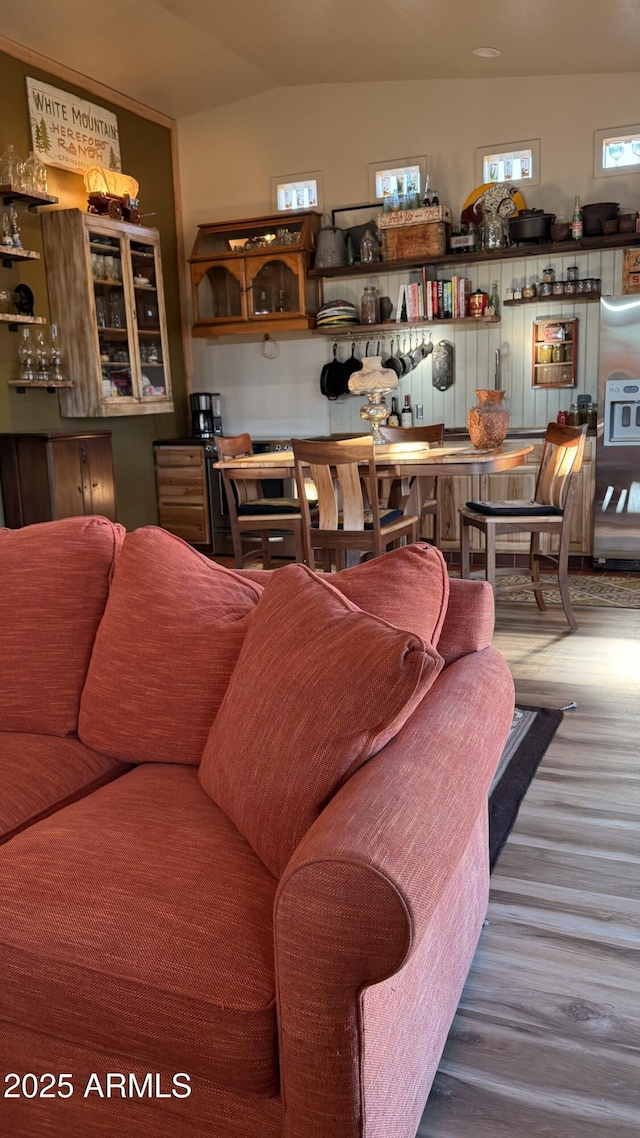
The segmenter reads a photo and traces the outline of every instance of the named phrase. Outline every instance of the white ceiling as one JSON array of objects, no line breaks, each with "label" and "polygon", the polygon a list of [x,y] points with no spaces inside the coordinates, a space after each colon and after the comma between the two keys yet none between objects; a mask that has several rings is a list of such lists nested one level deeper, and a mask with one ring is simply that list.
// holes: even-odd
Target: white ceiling
[{"label": "white ceiling", "polygon": [[[410,79],[466,78],[623,72],[637,71],[640,60],[640,0],[306,0],[146,0],[110,0],[109,5],[67,0],[0,0],[0,29],[2,34],[177,119],[277,87],[290,85]],[[470,54],[476,46],[495,46],[503,52],[498,59],[481,59]]]}]

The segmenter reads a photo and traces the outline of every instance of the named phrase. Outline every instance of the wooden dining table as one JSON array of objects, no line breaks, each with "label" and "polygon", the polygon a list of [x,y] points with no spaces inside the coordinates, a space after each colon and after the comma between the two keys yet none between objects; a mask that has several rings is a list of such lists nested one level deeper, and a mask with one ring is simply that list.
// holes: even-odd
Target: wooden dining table
[{"label": "wooden dining table", "polygon": [[[394,479],[406,483],[417,477],[443,476],[452,477],[505,472],[523,465],[533,446],[508,441],[492,451],[477,451],[470,443],[458,442],[435,447],[416,442],[379,444],[373,447],[376,467],[382,478]],[[218,469],[226,468],[235,478],[260,479],[285,479],[293,477],[294,453],[290,450],[264,453],[224,460],[213,464]]]}]

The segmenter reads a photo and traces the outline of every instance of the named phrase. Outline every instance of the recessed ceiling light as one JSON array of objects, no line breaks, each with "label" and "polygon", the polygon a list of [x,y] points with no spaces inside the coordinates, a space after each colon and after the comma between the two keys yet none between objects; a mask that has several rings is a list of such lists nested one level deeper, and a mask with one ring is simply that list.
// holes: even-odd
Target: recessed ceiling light
[{"label": "recessed ceiling light", "polygon": [[485,58],[493,58],[498,57],[503,53],[499,49],[492,47],[480,47],[473,49],[472,54]]}]

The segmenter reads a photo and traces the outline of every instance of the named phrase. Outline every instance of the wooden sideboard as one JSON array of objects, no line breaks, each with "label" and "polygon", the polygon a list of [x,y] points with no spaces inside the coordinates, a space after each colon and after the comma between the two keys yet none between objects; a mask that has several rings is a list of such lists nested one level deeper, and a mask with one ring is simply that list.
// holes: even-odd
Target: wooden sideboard
[{"label": "wooden sideboard", "polygon": [[[437,487],[438,507],[438,527],[437,544],[440,549],[447,552],[460,551],[460,537],[458,508],[473,500],[487,500],[522,499],[533,498],[537,473],[544,443],[543,438],[518,436],[518,441],[533,447],[524,465],[512,471],[501,474],[477,475],[465,478],[439,478]],[[582,469],[578,476],[578,487],[572,522],[571,552],[575,554],[593,555],[593,511],[595,488],[595,438],[586,437]],[[528,553],[531,538],[525,532],[498,538],[496,549],[499,553]],[[558,544],[558,538],[552,535],[542,535],[542,547],[545,552],[554,552]],[[482,536],[478,530],[471,529],[471,549],[477,551],[481,549]]]},{"label": "wooden sideboard", "polygon": [[12,528],[74,516],[98,514],[116,522],[116,505],[110,431],[100,431],[67,433],[41,433],[0,434],[0,478],[6,526]]}]

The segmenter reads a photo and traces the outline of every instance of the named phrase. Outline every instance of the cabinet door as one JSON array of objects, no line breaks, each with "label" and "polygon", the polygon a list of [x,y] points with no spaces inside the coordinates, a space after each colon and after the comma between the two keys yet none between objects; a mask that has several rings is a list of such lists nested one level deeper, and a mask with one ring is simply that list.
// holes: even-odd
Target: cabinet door
[{"label": "cabinet door", "polygon": [[154,401],[165,402],[171,398],[171,383],[159,237],[142,237],[138,240],[129,235],[126,240],[128,260],[125,284],[132,290],[130,294],[133,311],[134,345],[134,369],[138,396],[145,403]]},{"label": "cabinet door", "polygon": [[246,263],[248,310],[248,320],[278,319],[305,314],[305,296],[301,257],[297,254],[265,255],[247,258]]},{"label": "cabinet door", "polygon": [[101,369],[102,399],[105,404],[117,404],[117,413],[129,413],[138,401],[138,394],[135,332],[130,293],[129,253],[124,234],[96,220],[86,224],[93,286],[92,308],[97,329],[98,349]]},{"label": "cabinet door", "polygon": [[220,261],[212,265],[198,265],[193,267],[192,276],[194,320],[195,324],[211,324],[243,321],[247,320],[244,272],[243,260]]},{"label": "cabinet door", "polygon": [[80,440],[80,461],[83,474],[85,513],[100,515],[116,522],[116,508],[111,443],[110,436],[97,436]]},{"label": "cabinet door", "polygon": [[54,506],[54,515],[55,519],[83,515],[89,511],[85,508],[85,494],[89,494],[89,484],[87,467],[81,463],[80,445],[77,438],[57,438],[51,442],[52,466],[52,495]]}]

